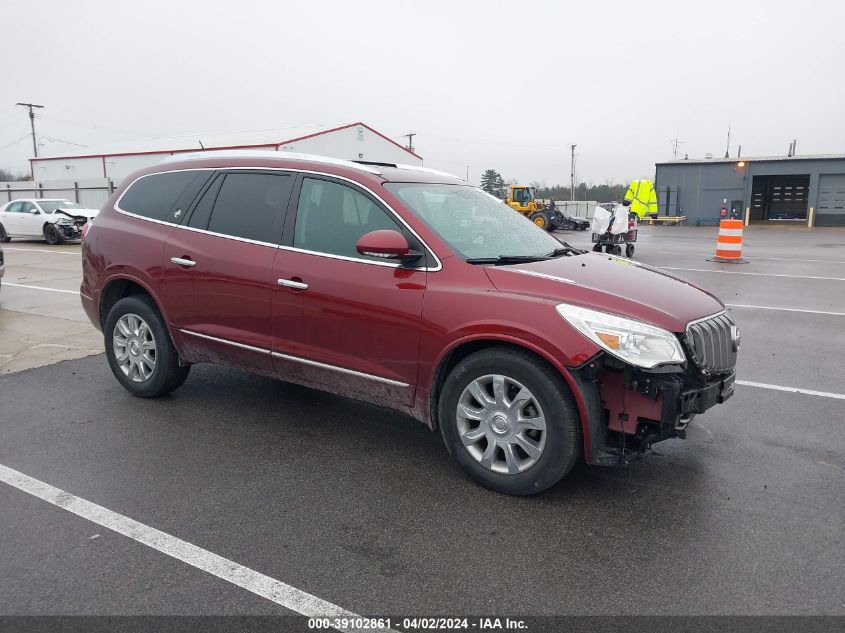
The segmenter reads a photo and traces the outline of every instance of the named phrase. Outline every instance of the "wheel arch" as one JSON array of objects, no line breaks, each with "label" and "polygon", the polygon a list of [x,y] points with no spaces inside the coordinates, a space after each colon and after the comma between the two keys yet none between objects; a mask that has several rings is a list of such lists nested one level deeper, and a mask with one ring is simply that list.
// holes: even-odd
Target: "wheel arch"
[{"label": "wheel arch", "polygon": [[493,347],[508,347],[528,352],[555,371],[563,380],[576,402],[582,434],[583,454],[588,460],[591,456],[591,436],[587,409],[579,385],[566,367],[544,349],[523,340],[506,336],[480,336],[456,340],[441,353],[435,363],[435,368],[430,382],[428,412],[431,428],[436,429],[440,426],[437,413],[439,396],[446,378],[451,370],[462,360],[472,354]]},{"label": "wheel arch", "polygon": [[167,319],[160,303],[154,292],[150,289],[148,285],[136,278],[122,275],[111,277],[105,285],[100,293],[99,308],[99,319],[101,327],[104,328],[106,319],[110,310],[119,300],[129,296],[138,295],[145,295],[149,296],[164,319],[166,324]]}]

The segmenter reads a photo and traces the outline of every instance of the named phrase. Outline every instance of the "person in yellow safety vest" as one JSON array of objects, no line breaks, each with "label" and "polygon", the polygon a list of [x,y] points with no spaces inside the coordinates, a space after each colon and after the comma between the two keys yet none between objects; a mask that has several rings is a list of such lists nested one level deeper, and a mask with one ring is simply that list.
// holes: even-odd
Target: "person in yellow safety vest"
[{"label": "person in yellow safety vest", "polygon": [[642,219],[647,214],[658,214],[658,209],[657,194],[654,188],[652,181],[644,179],[645,180],[632,180],[626,193],[624,199],[630,201],[629,212],[637,215],[638,219]]}]

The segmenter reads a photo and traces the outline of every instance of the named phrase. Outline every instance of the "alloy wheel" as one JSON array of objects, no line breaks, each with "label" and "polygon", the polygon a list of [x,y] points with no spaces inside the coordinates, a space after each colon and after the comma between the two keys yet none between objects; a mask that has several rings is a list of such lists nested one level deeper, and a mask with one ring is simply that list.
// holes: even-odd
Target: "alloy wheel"
[{"label": "alloy wheel", "polygon": [[122,372],[134,382],[141,383],[150,379],[156,367],[156,353],[157,349],[155,339],[151,330],[146,322],[136,314],[129,313],[122,316],[115,325],[113,333],[113,347],[115,358]]},{"label": "alloy wheel", "polygon": [[505,474],[518,474],[532,467],[542,455],[546,441],[546,421],[538,400],[528,388],[511,378],[503,375],[494,374],[480,377],[472,381],[463,391],[458,401],[456,418],[460,440],[470,455],[484,467],[494,472]]}]

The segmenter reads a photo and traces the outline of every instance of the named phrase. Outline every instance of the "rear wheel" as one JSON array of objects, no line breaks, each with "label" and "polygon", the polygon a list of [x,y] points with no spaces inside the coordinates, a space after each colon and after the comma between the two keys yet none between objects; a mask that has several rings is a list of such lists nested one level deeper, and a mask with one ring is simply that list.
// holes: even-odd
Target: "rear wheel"
[{"label": "rear wheel", "polygon": [[602,250],[602,246],[600,243],[596,243],[592,248],[593,252],[599,252],[599,254]]},{"label": "rear wheel", "polygon": [[628,243],[625,250],[626,257],[631,258],[632,258],[635,250],[634,244]]},{"label": "rear wheel", "polygon": [[134,295],[120,300],[110,310],[104,327],[105,349],[108,361],[114,375],[124,388],[134,395],[141,397],[157,397],[175,390],[185,382],[191,366],[180,366],[179,359],[162,317],[152,299],[144,295]]},{"label": "rear wheel", "polygon": [[548,214],[544,211],[538,211],[531,215],[529,219],[537,226],[546,230],[550,230],[550,219]]},{"label": "rear wheel", "polygon": [[579,457],[579,423],[575,402],[560,375],[528,352],[499,347],[478,352],[461,361],[447,377],[438,404],[440,429],[449,452],[465,472],[482,485],[507,494],[520,495],[536,494],[552,486],[570,471]]},{"label": "rear wheel", "polygon": [[48,244],[53,245],[61,244],[64,240],[61,234],[54,224],[48,223],[44,225],[43,234],[45,239]]},{"label": "rear wheel", "polygon": [[3,225],[1,223],[0,225],[0,243],[6,243],[10,241],[11,239],[8,235]]}]

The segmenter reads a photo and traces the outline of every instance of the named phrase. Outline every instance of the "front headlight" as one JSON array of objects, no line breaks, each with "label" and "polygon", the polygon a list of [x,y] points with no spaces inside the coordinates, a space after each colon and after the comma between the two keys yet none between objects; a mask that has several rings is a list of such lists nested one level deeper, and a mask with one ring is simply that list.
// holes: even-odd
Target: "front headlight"
[{"label": "front headlight", "polygon": [[560,304],[555,307],[559,314],[582,334],[612,355],[628,363],[639,367],[650,368],[663,364],[679,364],[685,362],[685,355],[679,341],[673,333],[658,327],[627,318],[566,304]]},{"label": "front headlight", "polygon": [[61,217],[63,218],[58,218],[55,223],[57,225],[65,226],[69,226],[73,225],[73,222],[68,218],[67,218]]}]

